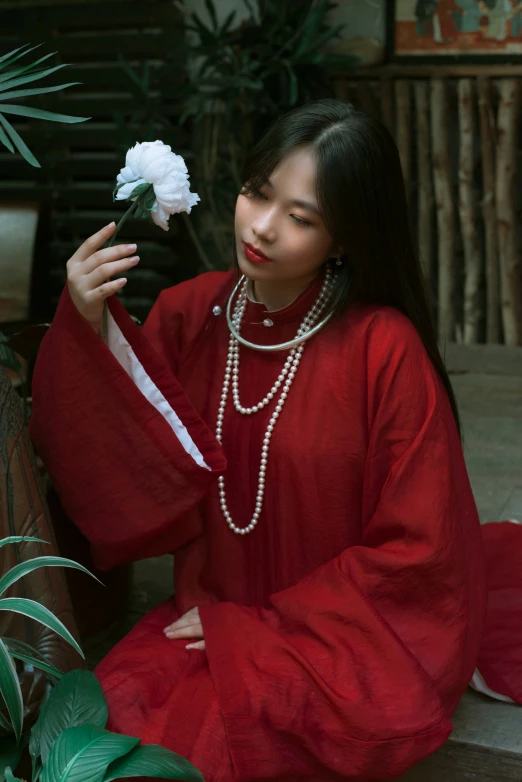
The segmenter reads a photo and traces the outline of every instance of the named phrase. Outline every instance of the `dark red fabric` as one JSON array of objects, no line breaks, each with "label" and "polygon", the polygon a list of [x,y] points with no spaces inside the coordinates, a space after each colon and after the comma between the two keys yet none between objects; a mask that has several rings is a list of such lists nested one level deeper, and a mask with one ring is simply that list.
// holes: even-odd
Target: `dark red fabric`
[{"label": "dark red fabric", "polygon": [[[143,485],[154,485],[165,452],[172,450],[170,492],[150,493],[150,508],[141,507],[142,535],[153,541],[149,526],[156,515],[173,535],[166,540],[165,552],[175,547],[175,596],[145,617],[96,669],[110,705],[110,727],[160,743],[190,758],[210,782],[251,780],[390,780],[438,748],[451,732],[450,717],[474,671],[485,612],[484,563],[478,522],[463,455],[445,391],[411,323],[393,308],[355,307],[347,316],[330,324],[307,345],[270,445],[265,500],[258,527],[247,537],[231,533],[220,511],[217,485],[204,484],[199,500],[190,480],[199,481],[202,470],[188,469],[171,430],[162,427],[165,442],[145,464],[135,439],[124,457],[125,426],[149,433],[142,420],[155,419],[147,403],[129,391],[122,401],[119,387],[129,387],[121,369],[93,331],[83,330],[67,369],[76,371],[75,356],[88,343],[91,364],[97,351],[103,361],[88,381],[85,376],[87,362],[80,360],[89,397],[99,394],[105,427],[117,402],[126,407],[101,457],[96,440],[101,434],[98,413],[88,397],[76,409],[86,405],[90,415],[90,440],[83,434],[81,464],[99,458],[98,479],[105,475],[126,486],[133,541],[140,541],[133,494],[124,473],[139,470]],[[226,317],[211,313],[216,303],[223,308],[234,282],[233,273],[206,275],[163,292],[141,332],[128,325],[120,307],[110,307],[150,374],[161,356],[166,375],[161,381],[175,390],[169,399],[176,406],[179,384],[193,406],[193,436],[205,453],[215,454],[218,470],[225,459],[207,435],[214,431],[228,348]],[[263,437],[273,406],[251,417],[239,415],[228,400],[224,423],[223,450],[228,463],[226,482],[229,509],[237,525],[247,526],[253,512]],[[36,430],[44,450],[48,439],[65,447],[70,459],[59,488],[75,498],[68,503],[81,517],[102,558],[118,559],[118,535],[125,540],[123,512],[112,523],[112,538],[97,530],[92,510],[78,510],[80,497],[85,507],[93,506],[74,469],[77,456],[66,442],[72,435],[73,411],[69,411],[70,427],[51,434],[45,422],[52,408],[40,372]],[[319,283],[311,285],[291,306],[271,315],[271,328],[262,325],[267,314],[262,306],[248,302],[242,334],[256,342],[281,342],[293,336],[316,295]],[[248,407],[263,398],[280,372],[287,354],[240,350],[240,400]],[[163,637],[162,628],[193,606],[199,605],[208,652],[186,651],[184,643]],[[48,341],[63,341],[66,324],[57,320]],[[63,469],[59,455],[51,463],[55,474]],[[107,515],[98,506],[98,522],[101,528]],[[180,493],[180,471],[186,488]]]},{"label": "dark red fabric", "polygon": [[522,705],[522,525],[506,521],[483,525],[482,531],[486,554],[488,593],[488,608],[485,630],[479,656],[478,667],[488,686],[496,692],[505,695]]}]

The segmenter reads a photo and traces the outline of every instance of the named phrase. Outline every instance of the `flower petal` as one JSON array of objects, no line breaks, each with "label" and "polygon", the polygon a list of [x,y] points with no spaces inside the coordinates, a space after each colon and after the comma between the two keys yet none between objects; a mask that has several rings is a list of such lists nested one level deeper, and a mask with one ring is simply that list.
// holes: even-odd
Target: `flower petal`
[{"label": "flower petal", "polygon": [[131,197],[132,193],[136,187],[144,183],[145,179],[139,179],[134,182],[129,182],[123,185],[118,191],[116,195],[116,200],[125,200]]},{"label": "flower petal", "polygon": [[136,179],[137,177],[136,175],[130,167],[126,165],[125,167],[121,169],[119,174],[117,176],[117,183],[120,184],[125,182],[129,182]]},{"label": "flower petal", "polygon": [[151,215],[153,222],[167,232],[169,229],[168,220],[170,215],[166,213],[160,205],[156,203],[151,211]]}]

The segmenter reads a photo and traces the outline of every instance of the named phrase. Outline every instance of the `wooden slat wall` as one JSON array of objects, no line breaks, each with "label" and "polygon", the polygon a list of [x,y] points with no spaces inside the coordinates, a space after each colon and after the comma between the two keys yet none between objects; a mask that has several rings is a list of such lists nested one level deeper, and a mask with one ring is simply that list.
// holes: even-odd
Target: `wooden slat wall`
[{"label": "wooden slat wall", "polygon": [[[42,53],[59,52],[51,63],[67,62],[71,65],[44,80],[47,85],[80,81],[82,85],[53,94],[27,99],[27,104],[63,113],[92,117],[88,122],[72,125],[35,121],[12,121],[42,165],[40,170],[31,167],[19,156],[0,148],[0,192],[3,201],[42,201],[48,204],[51,218],[48,271],[35,270],[43,284],[32,306],[34,315],[49,317],[53,313],[65,279],[65,263],[75,249],[88,235],[124,213],[126,207],[112,202],[112,191],[127,148],[115,121],[114,111],[130,115],[135,106],[129,80],[117,61],[120,53],[134,66],[147,62],[157,70],[152,82],[152,95],[160,77],[160,68],[168,63],[168,79],[182,78],[182,26],[179,12],[170,0],[135,0],[96,2],[18,0],[0,3],[0,53],[6,52],[28,42],[43,42]],[[138,242],[141,264],[131,272],[121,300],[132,314],[143,319],[161,289],[195,273],[196,259],[180,219],[173,218],[168,233],[142,220],[130,220],[120,235]],[[173,102],[165,107],[172,126],[164,140],[189,163],[191,155],[188,131],[178,128],[179,107]],[[138,137],[137,132],[134,141],[151,140]]]},{"label": "wooden slat wall", "polygon": [[440,341],[507,343],[511,345],[522,345],[522,235],[520,217],[522,210],[522,179],[521,66],[385,66],[346,76],[340,73],[336,82],[338,95],[376,116],[388,126],[398,143],[411,209],[411,216],[438,319]]}]

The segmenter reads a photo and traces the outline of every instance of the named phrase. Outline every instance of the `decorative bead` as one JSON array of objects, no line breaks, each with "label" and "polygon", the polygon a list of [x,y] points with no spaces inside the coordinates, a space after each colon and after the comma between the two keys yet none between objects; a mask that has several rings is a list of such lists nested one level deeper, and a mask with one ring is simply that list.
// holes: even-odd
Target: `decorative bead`
[{"label": "decorative bead", "polygon": [[274,323],[270,318],[266,318],[263,322],[263,325],[266,327],[271,327],[275,324]]},{"label": "decorative bead", "polygon": [[222,313],[222,308],[216,305],[213,309],[212,311],[215,317],[216,316],[220,316]]}]

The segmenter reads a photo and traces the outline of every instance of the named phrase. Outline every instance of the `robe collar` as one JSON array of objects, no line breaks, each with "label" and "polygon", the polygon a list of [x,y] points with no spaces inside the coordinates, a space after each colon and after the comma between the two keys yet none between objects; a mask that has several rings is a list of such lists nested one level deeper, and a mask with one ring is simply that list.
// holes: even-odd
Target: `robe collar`
[{"label": "robe collar", "polygon": [[302,321],[314,303],[318,296],[323,283],[323,276],[320,275],[310,283],[289,305],[281,309],[273,311],[267,310],[264,304],[254,301],[252,297],[252,292],[249,283],[247,303],[244,316],[244,323],[255,324],[261,323],[266,319],[271,320],[274,324],[279,323],[297,321]]}]

